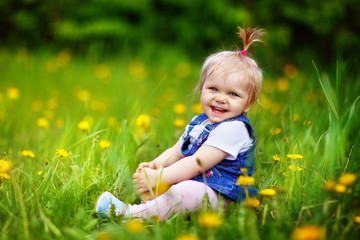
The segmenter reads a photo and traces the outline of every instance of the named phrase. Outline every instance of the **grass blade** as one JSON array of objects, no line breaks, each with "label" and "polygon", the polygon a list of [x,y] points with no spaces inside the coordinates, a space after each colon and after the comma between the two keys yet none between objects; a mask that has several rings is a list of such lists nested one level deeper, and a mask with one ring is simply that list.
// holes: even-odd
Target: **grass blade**
[{"label": "grass blade", "polygon": [[324,93],[330,107],[336,118],[337,120],[339,117],[337,103],[338,102],[336,96],[334,96],[330,81],[329,80],[327,76],[325,74],[322,78],[314,62],[313,63],[313,64],[317,73],[318,79],[320,83],[322,89]]}]

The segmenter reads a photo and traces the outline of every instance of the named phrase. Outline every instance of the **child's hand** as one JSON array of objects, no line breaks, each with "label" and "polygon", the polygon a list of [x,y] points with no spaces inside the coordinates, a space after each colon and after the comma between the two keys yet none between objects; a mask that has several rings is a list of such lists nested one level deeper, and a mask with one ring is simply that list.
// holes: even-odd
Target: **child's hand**
[{"label": "child's hand", "polygon": [[139,164],[137,170],[136,168],[136,172],[140,173],[141,172],[142,172],[144,168],[158,169],[158,166],[153,162],[143,162]]},{"label": "child's hand", "polygon": [[[154,188],[156,187],[156,185],[158,177],[158,170],[149,168],[143,168],[141,172],[138,172],[138,171],[133,174],[133,181],[134,183],[137,187],[137,193],[141,193],[149,191],[149,187]],[[147,180],[148,177],[149,183]]]}]

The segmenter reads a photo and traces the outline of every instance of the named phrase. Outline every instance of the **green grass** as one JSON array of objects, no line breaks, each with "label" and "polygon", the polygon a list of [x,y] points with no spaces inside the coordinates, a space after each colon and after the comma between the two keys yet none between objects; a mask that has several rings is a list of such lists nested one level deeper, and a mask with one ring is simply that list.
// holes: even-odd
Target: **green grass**
[{"label": "green grass", "polygon": [[[165,222],[158,222],[154,219],[145,220],[139,232],[131,232],[132,228],[121,218],[105,221],[96,217],[93,210],[95,200],[102,191],[110,191],[126,202],[139,203],[139,198],[132,183],[132,174],[140,162],[151,160],[176,141],[184,129],[174,126],[174,119],[184,119],[187,123],[195,114],[191,107],[198,102],[198,96],[192,94],[196,85],[201,65],[201,61],[195,63],[175,51],[163,51],[154,61],[149,53],[141,57],[120,56],[112,59],[101,60],[87,56],[73,56],[68,49],[56,54],[46,50],[33,53],[22,50],[15,52],[2,49],[0,53],[0,158],[12,163],[10,179],[0,178],[0,239],[172,239],[190,233],[204,239],[288,239],[299,226],[312,225],[326,233],[326,239],[354,239],[360,233],[360,224],[355,221],[355,216],[360,216],[359,201],[359,121],[359,78],[348,80],[349,76],[340,63],[333,73],[326,74],[314,67],[306,72],[293,66],[281,76],[272,76],[265,74],[264,85],[260,102],[253,107],[249,115],[257,134],[256,167],[254,176],[257,189],[274,188],[278,193],[271,198],[259,196],[261,204],[256,210],[240,204],[231,204],[225,212],[219,210],[218,214],[224,218],[224,224],[214,229],[208,229],[200,225],[197,220],[202,211],[183,216],[175,215]],[[324,184],[336,179],[345,173],[355,173],[358,179],[346,188],[345,193],[324,190]],[[146,127],[137,127],[136,120],[141,113],[150,116],[150,125]],[[172,107],[177,103],[184,103],[188,109],[185,114],[176,114]],[[112,143],[108,149],[102,149],[98,143],[104,139]],[[87,130],[79,130],[78,123],[84,120],[90,124]],[[57,148],[69,151],[69,156],[61,157],[56,153]],[[40,127],[37,122],[41,118],[47,119],[48,127]],[[36,157],[22,156],[23,149],[32,151]],[[20,94],[12,100],[10,91],[14,87]],[[303,159],[290,159],[287,154],[301,154]],[[276,163],[272,158],[276,154],[282,159]],[[298,171],[289,170],[289,166],[298,167]]]}]

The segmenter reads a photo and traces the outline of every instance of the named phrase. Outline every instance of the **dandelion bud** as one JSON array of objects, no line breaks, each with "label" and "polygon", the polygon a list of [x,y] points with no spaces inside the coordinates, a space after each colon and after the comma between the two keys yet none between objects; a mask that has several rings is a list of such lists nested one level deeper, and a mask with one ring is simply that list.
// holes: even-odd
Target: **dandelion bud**
[{"label": "dandelion bud", "polygon": [[340,183],[346,186],[353,184],[353,183],[356,179],[356,175],[352,173],[347,173],[343,174],[343,175],[339,177],[339,183]]}]

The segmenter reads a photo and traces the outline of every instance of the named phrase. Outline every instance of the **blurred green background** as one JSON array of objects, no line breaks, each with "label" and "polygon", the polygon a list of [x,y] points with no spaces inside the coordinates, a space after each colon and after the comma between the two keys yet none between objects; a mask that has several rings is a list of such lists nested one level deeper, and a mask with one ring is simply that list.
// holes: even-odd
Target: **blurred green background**
[{"label": "blurred green background", "polygon": [[72,0],[0,0],[0,45],[12,48],[25,47],[29,49],[37,49],[46,47],[58,50],[66,47],[79,54],[93,52],[102,57],[117,54],[134,55],[148,51],[156,55],[154,50],[174,47],[197,59],[206,57],[210,53],[223,49],[235,48],[242,45],[235,35],[236,26],[263,27],[269,33],[266,39],[267,45],[259,50],[260,62],[274,63],[267,67],[274,70],[288,62],[299,64],[311,64],[311,59],[321,66],[333,67],[336,60],[343,60],[356,66],[359,62],[360,18],[358,14],[360,10],[360,1],[356,0],[255,0],[137,0],[90,0],[86,1]]},{"label": "blurred green background", "polygon": [[[0,161],[12,163],[12,171],[0,166],[0,239],[180,239],[182,234],[192,233],[204,239],[312,239],[320,240],[357,239],[360,229],[360,191],[359,172],[360,147],[359,75],[360,0],[247,0],[26,0],[0,0]],[[259,196],[261,203],[255,211],[241,204],[232,206],[224,214],[224,224],[217,229],[205,229],[195,221],[199,213],[192,213],[189,218],[176,217],[164,223],[159,223],[155,218],[144,223],[145,227],[141,233],[132,233],[121,219],[107,222],[95,217],[93,207],[101,191],[110,191],[127,203],[140,203],[131,176],[139,163],[153,159],[179,139],[185,126],[195,114],[200,114],[198,93],[193,95],[203,60],[210,54],[222,50],[230,50],[243,47],[240,39],[236,36],[237,26],[266,28],[265,45],[256,43],[252,53],[264,73],[262,95],[248,114],[257,134],[255,185],[259,190],[270,188],[277,191],[277,196]],[[310,235],[300,238],[295,235],[301,225],[310,225]],[[342,183],[343,176],[352,176],[353,180]],[[68,151],[68,157],[60,156],[59,151]],[[294,154],[301,154],[301,159],[289,158]],[[103,141],[110,144],[100,146]]]}]

